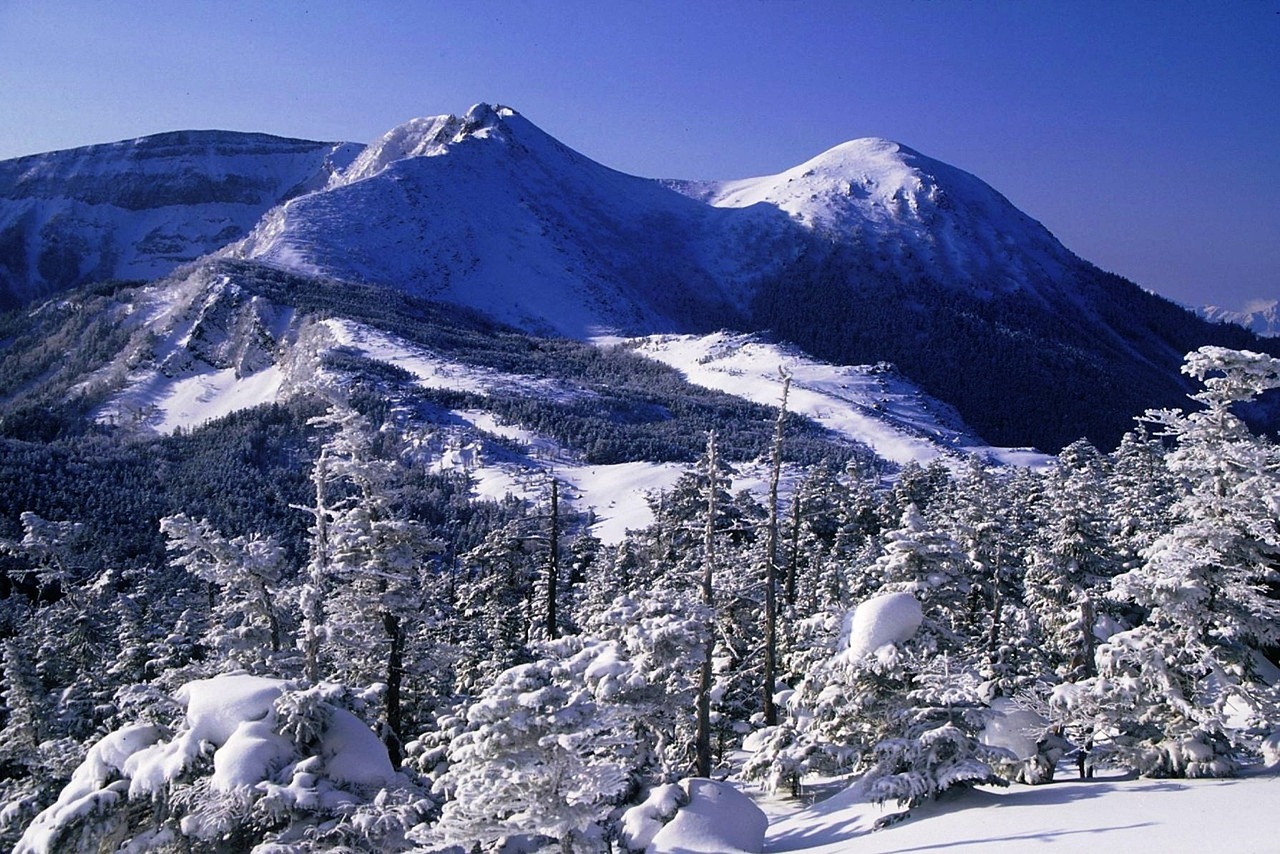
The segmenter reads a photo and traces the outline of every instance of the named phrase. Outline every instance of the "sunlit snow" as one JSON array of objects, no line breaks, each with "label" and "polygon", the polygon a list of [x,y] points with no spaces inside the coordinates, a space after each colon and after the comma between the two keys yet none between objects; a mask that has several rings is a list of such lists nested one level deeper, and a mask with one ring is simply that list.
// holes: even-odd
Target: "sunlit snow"
[{"label": "sunlit snow", "polygon": [[[880,458],[900,464],[912,461],[924,464],[943,457],[959,462],[959,454],[972,454],[1009,464],[1026,466],[1043,465],[1049,458],[1030,450],[989,447],[963,429],[958,416],[946,405],[923,394],[917,387],[890,371],[876,366],[837,366],[812,360],[794,349],[784,348],[748,335],[722,332],[704,336],[665,335],[634,339],[628,342],[639,353],[679,369],[689,382],[719,390],[768,406],[779,405],[783,382],[780,369],[792,376],[787,410],[806,416],[839,435],[870,447]],[[607,343],[618,339],[599,339]]]}]

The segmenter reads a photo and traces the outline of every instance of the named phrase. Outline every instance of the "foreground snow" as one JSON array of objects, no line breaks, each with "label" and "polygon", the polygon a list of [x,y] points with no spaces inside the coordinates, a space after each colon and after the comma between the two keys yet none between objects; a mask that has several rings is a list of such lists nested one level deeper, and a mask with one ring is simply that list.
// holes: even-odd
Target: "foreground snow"
[{"label": "foreground snow", "polygon": [[1176,852],[1227,850],[1234,852],[1266,852],[1280,850],[1280,837],[1272,817],[1280,790],[1280,778],[1273,772],[1256,771],[1236,779],[1160,780],[1115,776],[1083,781],[1074,778],[1074,768],[1059,768],[1059,782],[1038,786],[1013,785],[1006,789],[973,789],[918,808],[902,823],[874,831],[874,822],[898,811],[891,803],[882,807],[864,802],[856,787],[799,811],[777,800],[764,803],[773,817],[764,848],[766,852],[794,851],[825,854],[855,850],[886,852],[1011,852],[1045,848],[1061,854],[1069,852],[1149,851]]}]

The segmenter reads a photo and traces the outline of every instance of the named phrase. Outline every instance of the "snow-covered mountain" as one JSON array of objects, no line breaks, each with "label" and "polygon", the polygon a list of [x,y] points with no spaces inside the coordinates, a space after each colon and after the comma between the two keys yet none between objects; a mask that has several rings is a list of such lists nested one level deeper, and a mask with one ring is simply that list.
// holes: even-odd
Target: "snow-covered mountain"
[{"label": "snow-covered mountain", "polygon": [[107,279],[153,279],[244,236],[268,210],[287,198],[324,187],[333,172],[349,164],[363,146],[346,143],[312,142],[265,135],[216,131],[185,131],[0,161],[0,306],[19,304],[74,285]]},{"label": "snow-covered mountain", "polygon": [[778,264],[765,245],[737,239],[737,220],[759,221],[761,211],[739,218],[680,195],[655,181],[616,172],[572,151],[508,108],[478,104],[462,117],[445,116],[415,120],[394,129],[372,145],[323,191],[295,199],[272,211],[250,236],[226,253],[298,271],[386,285],[422,296],[464,304],[526,329],[581,336],[608,329],[630,332],[673,331],[742,320],[744,280]]},{"label": "snow-covered mountain", "polygon": [[1213,322],[1230,323],[1243,327],[1262,337],[1274,338],[1280,336],[1280,300],[1257,300],[1249,302],[1242,310],[1234,310],[1212,305],[1200,307],[1197,311],[1201,316]]},{"label": "snow-covered mountain", "polygon": [[227,253],[301,271],[377,283],[476,307],[508,323],[578,336],[606,328],[632,333],[743,325],[762,279],[776,274],[818,239],[856,247],[871,269],[897,279],[929,278],[986,298],[995,293],[1054,290],[1080,262],[1042,227],[977,178],[889,141],[869,138],[846,143],[777,176],[717,183],[663,182],[621,174],[570,150],[509,108],[480,104],[464,115],[416,119],[394,129],[369,147],[323,191],[293,200],[272,211],[252,234]]},{"label": "snow-covered mountain", "polygon": [[1042,225],[1017,209],[996,191],[972,175],[889,140],[868,137],[841,144],[797,166],[775,175],[721,182],[667,182],[674,188],[717,207],[743,210],[763,206],[783,211],[796,223],[828,239],[855,245],[901,276],[927,275],[982,293],[1017,290],[1059,280],[1078,262]]},{"label": "snow-covered mountain", "polygon": [[[343,396],[348,388],[370,382],[435,426],[427,458],[436,469],[466,470],[478,496],[496,500],[536,489],[549,470],[564,481],[570,504],[595,513],[597,535],[608,543],[651,520],[646,494],[670,487],[685,469],[678,452],[600,454],[595,442],[576,442],[547,428],[561,418],[555,408],[601,410],[604,430],[614,410],[669,433],[671,422],[710,408],[707,402],[689,406],[692,385],[710,390],[712,406],[755,406],[756,429],[766,436],[781,393],[780,369],[793,377],[788,410],[811,425],[795,438],[837,458],[849,454],[890,472],[906,464],[942,461],[959,470],[971,457],[993,464],[1041,465],[1046,458],[1026,451],[987,447],[953,411],[884,365],[852,367],[822,363],[758,336],[728,333],[599,339],[592,343],[563,342],[573,362],[592,352],[613,353],[614,369],[645,375],[647,360],[672,368],[684,381],[637,379],[617,374],[605,385],[580,368],[556,367],[541,357],[514,363],[500,351],[537,349],[539,339],[513,332],[480,333],[479,346],[465,343],[472,321],[447,314],[401,329],[380,328],[376,311],[338,317],[331,298],[299,300],[307,279],[291,275],[274,288],[265,269],[240,262],[199,263],[184,275],[142,287],[51,302],[37,313],[46,331],[35,341],[64,338],[89,315],[109,318],[120,337],[113,354],[88,371],[66,368],[66,359],[36,370],[46,383],[62,382],[65,399],[93,402],[86,416],[104,427],[144,438],[198,429],[210,421],[265,404],[286,404],[308,396]],[[738,487],[763,491],[767,479],[761,463],[741,459]],[[3,400],[11,413],[38,404],[39,387]],[[740,427],[725,439],[730,449],[752,441]],[[536,415],[549,407],[556,413],[550,423]],[[404,403],[423,396],[435,405]],[[649,429],[640,424],[631,435],[643,437]],[[303,308],[283,302],[290,296]]]},{"label": "snow-covered mountain", "polygon": [[0,268],[10,302],[20,302],[77,281],[154,276],[204,251],[297,275],[385,288],[403,295],[459,305],[529,332],[581,337],[764,330],[825,362],[850,366],[890,362],[927,393],[950,403],[985,441],[1054,450],[1084,435],[1104,446],[1117,441],[1137,411],[1181,404],[1188,389],[1178,370],[1184,353],[1206,343],[1259,348],[1256,338],[1210,323],[1077,257],[1041,226],[976,177],[887,140],[865,139],[848,142],[778,175],[723,182],[662,181],[622,174],[571,150],[507,107],[478,104],[465,114],[412,119],[365,148],[233,134],[178,134],[0,163]]}]

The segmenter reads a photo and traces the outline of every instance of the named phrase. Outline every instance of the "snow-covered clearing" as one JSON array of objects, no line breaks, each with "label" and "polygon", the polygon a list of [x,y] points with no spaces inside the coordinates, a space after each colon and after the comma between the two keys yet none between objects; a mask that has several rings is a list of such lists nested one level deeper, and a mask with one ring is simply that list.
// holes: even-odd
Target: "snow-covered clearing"
[{"label": "snow-covered clearing", "polygon": [[155,399],[155,405],[162,415],[155,429],[168,434],[180,427],[187,429],[240,410],[277,399],[284,375],[278,367],[273,366],[246,377],[238,377],[232,368],[203,372],[171,382]]}]

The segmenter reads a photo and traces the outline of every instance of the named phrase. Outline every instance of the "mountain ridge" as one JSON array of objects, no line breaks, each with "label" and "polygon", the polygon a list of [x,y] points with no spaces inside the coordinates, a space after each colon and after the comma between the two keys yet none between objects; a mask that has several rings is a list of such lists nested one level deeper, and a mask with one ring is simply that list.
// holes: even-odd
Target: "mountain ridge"
[{"label": "mountain ridge", "polygon": [[72,286],[107,279],[150,279],[162,276],[245,235],[265,212],[286,199],[324,187],[333,171],[347,164],[363,146],[350,143],[313,142],[254,133],[219,131],[175,131],[144,137],[0,161],[0,306],[15,306],[46,297]]},{"label": "mountain ridge", "polygon": [[[1261,349],[1271,346],[1243,332],[1211,324],[1081,259],[981,179],[896,142],[871,138],[843,143],[777,175],[720,182],[683,182],[626,175],[569,148],[509,107],[478,104],[465,113],[411,119],[367,146],[316,143],[297,170],[303,178],[272,184],[276,197],[235,240],[217,241],[213,257],[251,262],[299,275],[357,283],[462,306],[529,333],[585,339],[602,334],[708,333],[720,329],[766,332],[832,364],[893,363],[930,394],[955,406],[969,425],[990,444],[1057,449],[1084,435],[1099,445],[1114,445],[1143,409],[1183,405],[1189,387],[1178,371],[1183,354],[1205,343]],[[40,252],[58,259],[65,246],[41,232],[34,239]],[[76,275],[106,278],[101,260],[92,270],[72,251]],[[0,199],[0,218],[32,200]],[[14,254],[0,238],[0,263],[21,267]],[[230,136],[246,145],[265,145],[264,138]],[[72,228],[66,242],[92,243]],[[150,145],[180,144],[182,135]]]}]

